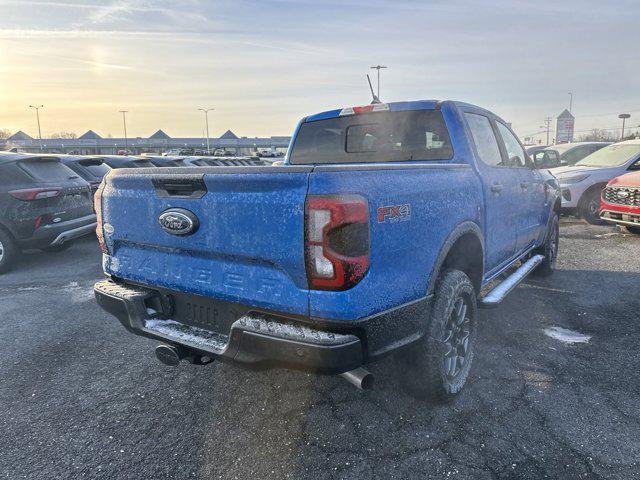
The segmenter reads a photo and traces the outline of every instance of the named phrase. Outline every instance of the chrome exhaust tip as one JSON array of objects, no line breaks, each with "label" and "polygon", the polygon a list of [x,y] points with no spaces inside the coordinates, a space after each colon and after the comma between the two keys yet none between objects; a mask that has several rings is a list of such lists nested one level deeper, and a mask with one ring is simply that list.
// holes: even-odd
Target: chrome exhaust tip
[{"label": "chrome exhaust tip", "polygon": [[341,377],[356,387],[362,390],[368,390],[372,388],[374,384],[375,377],[369,371],[362,367],[360,367],[353,370],[340,374]]},{"label": "chrome exhaust tip", "polygon": [[169,345],[161,344],[156,347],[155,352],[156,356],[160,362],[168,366],[177,366],[182,358],[177,348]]}]

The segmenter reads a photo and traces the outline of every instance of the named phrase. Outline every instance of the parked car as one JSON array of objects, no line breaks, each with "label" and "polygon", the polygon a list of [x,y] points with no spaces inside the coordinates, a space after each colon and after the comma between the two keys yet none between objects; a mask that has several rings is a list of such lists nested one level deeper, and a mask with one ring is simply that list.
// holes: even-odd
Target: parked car
[{"label": "parked car", "polygon": [[560,157],[557,151],[553,150],[542,149],[535,152],[531,155],[536,166],[536,168],[543,169],[557,168],[557,167],[561,166],[561,162]]},{"label": "parked car", "polygon": [[265,150],[263,151],[259,151],[257,152],[257,156],[267,158],[275,158],[282,157],[283,153],[276,150]]},{"label": "parked car", "polygon": [[[507,123],[487,110],[460,102],[414,101],[338,109],[303,118],[295,134],[284,166],[184,169],[159,174],[157,170],[111,171],[96,196],[104,271],[110,278],[94,285],[99,306],[116,316],[130,332],[165,342],[156,350],[159,360],[175,366],[182,358],[201,365],[217,358],[258,367],[278,365],[343,376],[360,387],[366,387],[371,376],[362,366],[397,350],[402,360],[401,375],[416,389],[445,396],[457,394],[466,382],[476,347],[477,307],[495,307],[528,273],[552,274],[556,262],[560,201],[557,180],[545,170],[536,170]],[[493,280],[503,280],[494,288],[488,287]]]},{"label": "parked car", "polygon": [[530,146],[525,146],[525,150],[527,154],[531,157],[535,156],[534,155],[534,154],[547,148],[547,145],[528,145]]},{"label": "parked car", "polygon": [[613,144],[605,147],[588,156],[573,166],[561,167],[549,170],[558,178],[562,192],[562,211],[566,214],[578,215],[591,224],[598,224],[602,223],[599,212],[601,204],[601,192],[610,180],[629,171],[640,169],[640,140],[630,140]]},{"label": "parked car", "polygon": [[23,249],[42,249],[48,251],[57,251],[67,248],[75,238],[94,232],[96,223],[92,208],[90,185],[77,174],[63,164],[56,157],[27,154],[1,152],[0,157],[0,273],[7,271],[13,264]]},{"label": "parked car", "polygon": [[76,155],[57,155],[61,162],[72,170],[89,183],[93,192],[97,189],[105,174],[109,172],[112,169],[100,157]]},{"label": "parked car", "polygon": [[624,226],[631,233],[640,235],[640,171],[626,174],[615,178],[610,181],[602,192],[601,215],[601,220]]},{"label": "parked car", "polygon": [[235,150],[217,149],[213,152],[213,156],[218,157],[236,157],[237,155],[236,151]]},{"label": "parked car", "polygon": [[177,148],[179,149],[171,149],[166,151],[161,154],[163,156],[184,156],[188,154],[186,150],[185,149],[181,149]]},{"label": "parked car", "polygon": [[98,156],[103,160],[103,162],[113,169],[120,168],[147,168],[155,166],[150,160],[144,157],[131,156],[117,155]]},{"label": "parked car", "polygon": [[559,144],[547,147],[543,151],[550,153],[555,153],[561,164],[557,166],[569,166],[574,165],[589,155],[613,143],[611,142],[577,142],[575,143],[571,143]]}]

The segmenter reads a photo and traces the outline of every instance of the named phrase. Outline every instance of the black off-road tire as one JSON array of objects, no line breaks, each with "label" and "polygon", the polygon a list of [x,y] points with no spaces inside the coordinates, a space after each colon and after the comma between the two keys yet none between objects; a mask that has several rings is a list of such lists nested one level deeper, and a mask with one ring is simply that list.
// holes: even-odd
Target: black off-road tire
[{"label": "black off-road tire", "polygon": [[551,275],[555,271],[559,245],[559,218],[558,214],[554,212],[552,218],[550,219],[544,243],[537,253],[544,255],[545,257],[544,261],[531,273],[537,276],[546,277]]},{"label": "black off-road tire", "polygon": [[601,194],[601,188],[592,188],[583,194],[578,209],[578,215],[590,224],[593,225],[602,225],[606,223],[600,218]]},{"label": "black off-road tire", "polygon": [[630,233],[638,235],[640,235],[640,227],[632,226],[625,226],[626,230]]},{"label": "black off-road tire", "polygon": [[450,399],[461,391],[468,378],[474,355],[474,350],[477,333],[477,310],[476,293],[472,282],[464,272],[457,270],[446,270],[440,274],[437,284],[432,308],[425,335],[422,339],[401,352],[399,360],[401,368],[400,373],[403,386],[417,397],[444,400]]},{"label": "black off-road tire", "polygon": [[20,250],[11,236],[0,228],[0,274],[9,271],[20,254]]}]

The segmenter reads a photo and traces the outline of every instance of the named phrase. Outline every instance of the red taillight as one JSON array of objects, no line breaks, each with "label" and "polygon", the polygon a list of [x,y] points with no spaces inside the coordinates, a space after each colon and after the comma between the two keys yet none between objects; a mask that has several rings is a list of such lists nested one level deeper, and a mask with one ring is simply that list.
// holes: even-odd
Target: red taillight
[{"label": "red taillight", "polygon": [[25,201],[31,201],[48,198],[58,197],[62,191],[62,189],[57,187],[50,187],[48,188],[40,188],[28,189],[14,190],[9,192],[14,198]]},{"label": "red taillight", "polygon": [[109,253],[108,252],[103,233],[102,212],[101,196],[104,189],[104,183],[102,183],[95,192],[94,197],[94,208],[96,215],[96,234],[101,250],[105,254]]},{"label": "red taillight", "polygon": [[347,195],[343,196],[307,196],[305,208],[305,251],[307,275],[310,288],[326,290],[345,290],[353,287],[365,276],[369,268],[369,215],[367,199],[357,195]]}]

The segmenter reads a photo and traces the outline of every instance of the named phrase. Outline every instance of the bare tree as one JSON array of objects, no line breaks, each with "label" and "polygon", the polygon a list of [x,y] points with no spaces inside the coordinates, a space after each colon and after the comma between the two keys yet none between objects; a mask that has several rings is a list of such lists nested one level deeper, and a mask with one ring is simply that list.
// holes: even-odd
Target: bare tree
[{"label": "bare tree", "polygon": [[617,136],[611,131],[603,129],[594,129],[587,134],[584,134],[579,137],[578,141],[614,141],[618,140]]},{"label": "bare tree", "polygon": [[7,139],[11,136],[12,132],[10,130],[6,129],[0,129],[0,139],[5,140]]},{"label": "bare tree", "polygon": [[58,132],[50,135],[49,138],[54,139],[75,139],[78,137],[76,133],[71,132],[67,132],[61,131],[63,132]]}]

